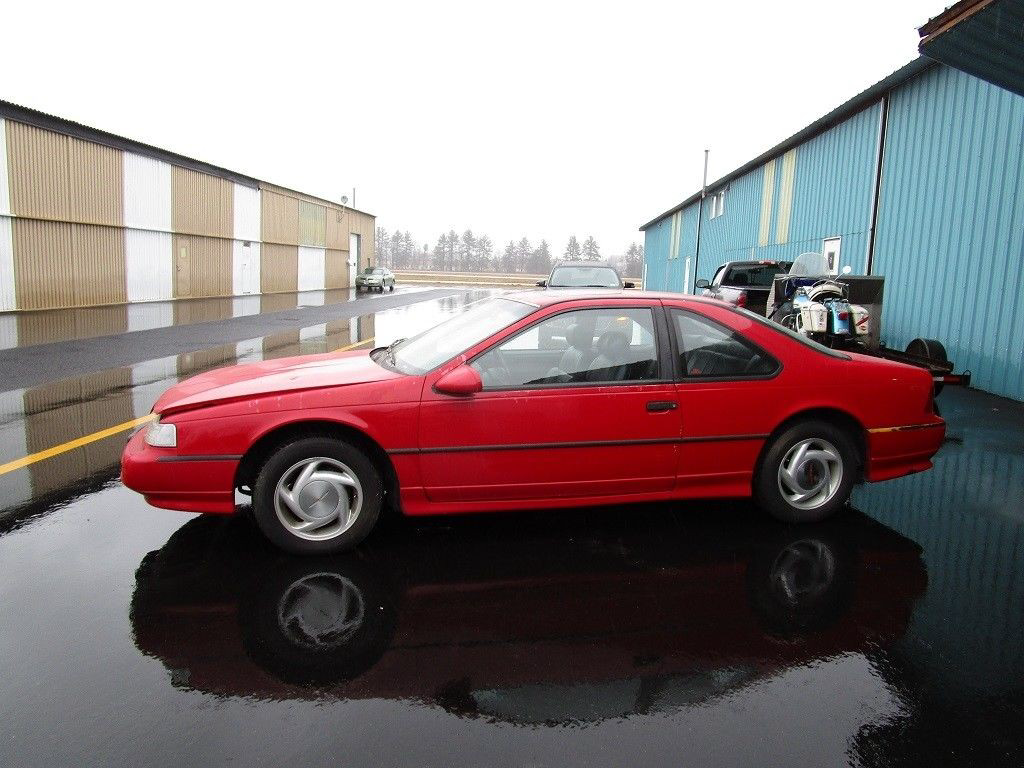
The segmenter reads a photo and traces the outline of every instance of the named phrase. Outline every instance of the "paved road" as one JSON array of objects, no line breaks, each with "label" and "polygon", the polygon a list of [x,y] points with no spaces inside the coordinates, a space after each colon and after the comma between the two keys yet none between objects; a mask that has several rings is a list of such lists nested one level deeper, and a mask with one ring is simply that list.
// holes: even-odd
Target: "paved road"
[{"label": "paved road", "polygon": [[463,293],[461,289],[433,289],[424,291],[376,296],[354,301],[242,316],[211,322],[151,329],[120,334],[0,350],[0,391],[30,387],[49,381],[209,348],[267,335],[280,331],[311,326]]}]

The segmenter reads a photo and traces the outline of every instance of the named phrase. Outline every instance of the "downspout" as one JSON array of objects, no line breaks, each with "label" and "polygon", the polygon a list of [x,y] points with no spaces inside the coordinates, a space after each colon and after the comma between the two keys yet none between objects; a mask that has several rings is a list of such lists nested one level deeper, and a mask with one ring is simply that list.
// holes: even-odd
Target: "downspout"
[{"label": "downspout", "polygon": [[881,98],[880,105],[879,124],[871,206],[869,235],[864,274],[871,276],[872,272],[879,208],[880,192],[886,140],[889,97],[887,93]]},{"label": "downspout", "polygon": [[698,208],[698,216],[696,226],[696,230],[695,251],[693,269],[693,278],[691,286],[691,294],[696,292],[697,271],[699,262],[699,255],[703,204],[706,194],[709,149],[705,149],[705,153],[703,179],[701,193]]}]

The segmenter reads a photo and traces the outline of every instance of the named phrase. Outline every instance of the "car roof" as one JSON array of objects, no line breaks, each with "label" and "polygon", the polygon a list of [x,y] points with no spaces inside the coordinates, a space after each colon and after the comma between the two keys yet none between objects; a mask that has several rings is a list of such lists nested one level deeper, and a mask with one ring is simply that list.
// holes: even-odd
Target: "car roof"
[{"label": "car roof", "polygon": [[545,307],[561,303],[586,300],[625,299],[632,299],[682,301],[721,306],[730,306],[726,302],[716,299],[672,292],[661,292],[608,288],[601,289],[585,288],[562,288],[551,290],[538,288],[502,294],[494,298],[507,298],[540,307]]},{"label": "car roof", "polygon": [[571,260],[573,261],[559,261],[554,264],[552,268],[559,267],[583,267],[588,268],[599,267],[615,269],[610,262],[602,261]]}]

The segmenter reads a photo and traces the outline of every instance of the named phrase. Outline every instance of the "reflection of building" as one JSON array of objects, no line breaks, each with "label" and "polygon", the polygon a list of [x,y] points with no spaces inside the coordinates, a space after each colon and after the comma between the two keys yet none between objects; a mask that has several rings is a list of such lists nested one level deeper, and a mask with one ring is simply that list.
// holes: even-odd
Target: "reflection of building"
[{"label": "reflection of building", "polygon": [[[0,464],[146,415],[160,394],[181,379],[221,366],[291,356],[332,352],[374,337],[374,318],[372,314],[290,331],[120,367],[24,389],[0,393]],[[32,464],[7,475],[0,489],[0,509],[16,507],[32,499],[54,501],[79,495],[82,482],[100,482],[116,477],[127,434],[119,433]],[[297,307],[295,293],[252,298],[264,304],[264,310]],[[230,315],[231,301],[219,304],[212,302],[205,312],[209,321]]]},{"label": "reflection of building", "polygon": [[[351,286],[355,269],[374,263],[374,216],[333,202],[269,184],[229,170],[5,102],[0,102],[0,310],[72,307],[183,298],[318,290]],[[128,329],[124,306],[109,309],[110,334]]]},{"label": "reflection of building", "polygon": [[917,546],[858,513],[809,529],[792,529],[757,518],[678,519],[669,509],[636,508],[590,513],[586,524],[544,514],[508,520],[466,520],[447,533],[380,532],[352,558],[284,558],[263,541],[247,519],[198,518],[186,524],[139,566],[131,616],[137,645],[166,664],[176,685],[220,695],[265,698],[377,698],[412,700],[440,706],[459,716],[495,718],[515,723],[559,725],[677,709],[719,699],[791,668],[867,653],[898,640],[927,579]]}]

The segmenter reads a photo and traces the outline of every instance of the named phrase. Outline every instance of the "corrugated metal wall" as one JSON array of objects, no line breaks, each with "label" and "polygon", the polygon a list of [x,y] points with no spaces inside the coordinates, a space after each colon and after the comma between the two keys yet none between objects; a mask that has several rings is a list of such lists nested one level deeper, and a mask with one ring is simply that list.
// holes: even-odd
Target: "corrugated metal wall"
[{"label": "corrugated metal wall", "polygon": [[347,251],[328,249],[325,252],[325,287],[329,289],[332,288],[341,288],[349,286],[347,257],[348,259],[348,255]]},{"label": "corrugated metal wall", "polygon": [[262,215],[261,222],[263,242],[290,245],[298,245],[299,227],[298,200],[292,197],[263,188],[261,192]]},{"label": "corrugated metal wall", "polygon": [[122,302],[126,301],[124,275],[124,238],[123,229],[19,218],[15,218],[12,227],[15,271],[19,308],[30,309],[65,307]]},{"label": "corrugated metal wall", "polygon": [[[890,92],[873,270],[887,277],[882,339],[896,348],[919,336],[940,339],[959,368],[972,370],[975,386],[1002,395],[1024,400],[1024,124],[1024,99],[957,70],[935,65]],[[705,204],[701,230],[700,258],[695,277],[709,278],[720,263],[741,258],[791,260],[804,251],[821,251],[823,238],[842,237],[840,264],[861,275],[866,270],[882,108],[879,102],[728,184],[724,215],[712,219]],[[672,252],[672,215],[646,229],[647,286],[679,291]]]},{"label": "corrugated metal wall", "polygon": [[232,295],[232,251],[231,240],[222,238],[175,234],[173,241],[174,261],[174,297],[179,298],[219,296]]},{"label": "corrugated metal wall", "polygon": [[960,367],[972,370],[974,386],[999,394],[1024,400],[1024,129],[1024,99],[956,70],[936,66],[893,93],[890,103],[874,271],[887,277],[883,336],[895,347],[919,336],[938,338]]},{"label": "corrugated metal wall", "polygon": [[299,224],[299,245],[326,247],[326,210],[324,206],[318,204],[300,200],[298,204]]},{"label": "corrugated metal wall", "polygon": [[274,243],[264,242],[261,249],[261,289],[262,293],[292,292],[297,290],[298,263],[298,247],[293,245],[283,245]]},{"label": "corrugated metal wall", "polygon": [[[258,189],[224,178],[7,119],[0,119],[0,311],[45,309],[277,291],[320,290],[329,285],[348,286],[349,233],[362,237],[362,263],[373,263],[374,218],[282,187]],[[298,247],[303,246],[301,282]],[[260,247],[265,239],[272,247]]]}]

